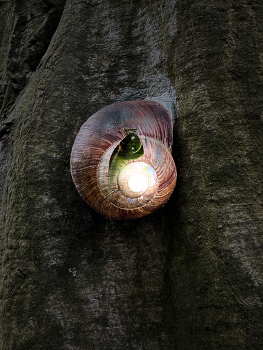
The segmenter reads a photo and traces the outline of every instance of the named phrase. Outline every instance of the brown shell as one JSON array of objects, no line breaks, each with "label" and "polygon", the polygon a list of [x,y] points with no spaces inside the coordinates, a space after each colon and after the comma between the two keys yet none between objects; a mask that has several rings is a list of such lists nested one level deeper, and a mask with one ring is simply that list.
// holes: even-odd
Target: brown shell
[{"label": "brown shell", "polygon": [[[71,155],[71,172],[73,180],[82,198],[94,209],[105,216],[117,219],[131,219],[149,215],[165,204],[173,192],[176,183],[177,171],[171,154],[172,142],[172,122],[168,111],[159,103],[152,101],[146,100],[142,101],[129,101],[113,104],[105,107],[90,117],[82,126],[74,142]],[[120,141],[126,137],[125,129],[137,129],[136,133],[140,138],[144,148],[144,155],[138,160],[129,161],[129,163],[136,162],[143,162],[152,166],[158,179],[158,186],[153,190],[134,201],[128,201],[117,191],[113,193],[108,190],[107,181],[109,161],[111,154]]]}]

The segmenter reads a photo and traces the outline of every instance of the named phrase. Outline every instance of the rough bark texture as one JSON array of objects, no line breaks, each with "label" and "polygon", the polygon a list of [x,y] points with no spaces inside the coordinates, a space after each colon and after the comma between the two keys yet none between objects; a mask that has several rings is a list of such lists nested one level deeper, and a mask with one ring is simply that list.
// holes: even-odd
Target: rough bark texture
[{"label": "rough bark texture", "polygon": [[[212,1],[206,0],[157,0],[151,1],[117,0],[50,0],[0,1],[1,49],[0,53],[1,81],[0,151],[1,287],[0,350],[40,349],[103,350],[207,350],[218,349],[259,350],[263,348],[262,229],[263,225],[262,192],[263,155],[262,148],[263,98],[262,94],[263,22],[263,5],[261,0]],[[82,123],[97,110],[111,103],[167,94],[173,99],[177,93],[177,119],[175,124],[174,156],[178,169],[178,185],[169,202],[156,214],[143,219],[122,222],[105,219],[87,206],[77,193],[70,176],[69,159],[73,141]]]}]

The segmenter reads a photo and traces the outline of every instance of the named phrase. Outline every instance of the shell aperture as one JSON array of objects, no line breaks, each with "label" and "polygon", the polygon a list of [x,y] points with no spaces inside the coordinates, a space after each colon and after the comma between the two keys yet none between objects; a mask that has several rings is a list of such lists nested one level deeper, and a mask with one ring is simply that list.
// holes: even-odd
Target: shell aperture
[{"label": "shell aperture", "polygon": [[120,142],[113,152],[110,159],[110,170],[122,163],[123,161],[136,159],[140,157],[144,154],[143,146],[141,141],[139,137],[135,134],[134,133],[130,133]]}]

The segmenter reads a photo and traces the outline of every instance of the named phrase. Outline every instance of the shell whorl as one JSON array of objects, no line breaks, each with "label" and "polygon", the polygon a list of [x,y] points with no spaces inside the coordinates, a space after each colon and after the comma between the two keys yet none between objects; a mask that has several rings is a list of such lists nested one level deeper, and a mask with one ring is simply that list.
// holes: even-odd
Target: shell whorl
[{"label": "shell whorl", "polygon": [[[117,103],[105,107],[90,117],[82,126],[74,142],[71,155],[71,172],[73,180],[82,198],[94,209],[105,216],[117,219],[131,219],[140,217],[150,214],[166,203],[172,193],[176,183],[176,168],[171,153],[173,139],[172,134],[172,122],[168,111],[159,103],[152,101],[146,100],[142,101],[129,101]],[[136,134],[139,138],[143,146],[144,154],[137,159],[127,160],[121,166],[112,181],[109,174],[110,159],[115,149],[127,135],[125,129],[136,129]],[[130,175],[134,179],[145,176],[147,180],[144,189],[144,182],[136,187],[135,194],[131,193],[128,187]]]}]

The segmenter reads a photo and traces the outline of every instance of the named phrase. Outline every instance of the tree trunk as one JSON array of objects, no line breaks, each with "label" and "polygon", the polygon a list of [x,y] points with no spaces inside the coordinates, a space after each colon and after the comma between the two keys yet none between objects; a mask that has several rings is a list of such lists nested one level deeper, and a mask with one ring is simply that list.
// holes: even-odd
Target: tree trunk
[{"label": "tree trunk", "polygon": [[[262,150],[263,98],[262,92],[263,24],[263,5],[261,0],[212,1],[208,0],[154,0],[150,2],[133,0],[66,0],[9,0],[1,0],[1,47],[0,60],[2,78],[1,85],[0,147],[1,287],[0,350],[40,349],[103,350],[211,350],[216,349],[261,350],[263,346],[262,229],[263,225],[262,192],[263,157]],[[154,215],[132,221],[118,221],[107,219],[94,211],[81,199],[71,179],[69,162],[72,145],[81,125],[100,108],[115,102],[158,96],[165,93],[177,103],[177,117],[174,129],[174,157],[178,170],[178,185],[168,203]]]}]

